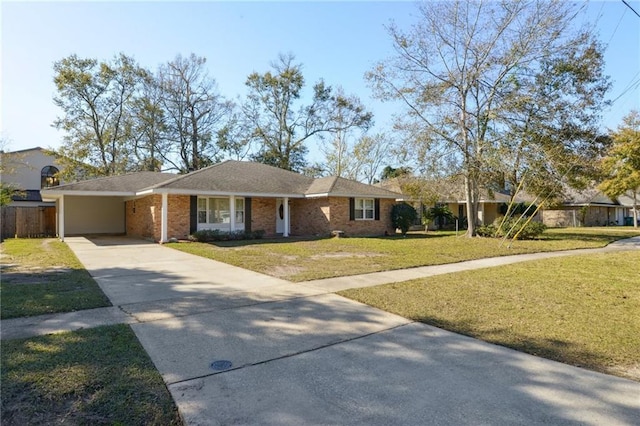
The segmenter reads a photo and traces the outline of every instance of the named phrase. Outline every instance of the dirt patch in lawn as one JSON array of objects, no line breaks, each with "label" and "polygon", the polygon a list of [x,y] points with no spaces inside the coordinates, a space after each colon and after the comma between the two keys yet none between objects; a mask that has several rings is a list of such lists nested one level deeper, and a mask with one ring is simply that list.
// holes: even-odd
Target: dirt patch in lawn
[{"label": "dirt patch in lawn", "polygon": [[266,271],[266,274],[273,276],[277,278],[286,279],[297,274],[304,272],[306,268],[299,266],[288,266],[276,266],[271,268]]},{"label": "dirt patch in lawn", "polygon": [[324,259],[330,259],[353,258],[363,258],[380,257],[385,255],[378,253],[355,253],[346,252],[342,253],[332,253],[320,254],[311,256],[311,259],[317,260]]}]

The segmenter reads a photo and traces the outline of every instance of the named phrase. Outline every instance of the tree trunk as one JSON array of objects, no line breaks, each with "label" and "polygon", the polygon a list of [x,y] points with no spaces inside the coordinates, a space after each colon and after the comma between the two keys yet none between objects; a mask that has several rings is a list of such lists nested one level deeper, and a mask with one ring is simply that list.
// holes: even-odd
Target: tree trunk
[{"label": "tree trunk", "polygon": [[637,195],[638,195],[637,191],[633,191],[633,222],[634,228],[638,229],[638,204]]},{"label": "tree trunk", "polygon": [[466,174],[464,179],[465,185],[466,204],[467,220],[467,231],[466,236],[471,237],[475,236],[476,232],[475,222],[477,215],[477,204],[474,193],[473,184],[471,178]]}]

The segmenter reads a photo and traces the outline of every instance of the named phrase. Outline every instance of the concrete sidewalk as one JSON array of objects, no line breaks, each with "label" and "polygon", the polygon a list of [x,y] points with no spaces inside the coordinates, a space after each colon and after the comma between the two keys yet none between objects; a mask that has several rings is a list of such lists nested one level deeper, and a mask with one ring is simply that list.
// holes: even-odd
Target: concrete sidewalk
[{"label": "concrete sidewalk", "polygon": [[[187,425],[243,424],[251,425],[348,424],[386,425],[391,424],[635,424],[640,416],[640,383],[553,362],[431,327],[331,294],[336,289],[401,281],[419,276],[494,266],[533,259],[580,254],[578,251],[507,257],[424,268],[294,284],[150,243],[105,238],[93,240],[67,238],[67,242],[116,307],[93,310],[85,316],[77,313],[48,316],[38,324],[38,318],[31,318],[25,327],[36,333],[63,328],[64,317],[71,329],[115,322],[129,323],[163,377]],[[640,237],[635,243],[584,252],[640,248]],[[10,319],[2,322],[2,339],[12,327]]]}]

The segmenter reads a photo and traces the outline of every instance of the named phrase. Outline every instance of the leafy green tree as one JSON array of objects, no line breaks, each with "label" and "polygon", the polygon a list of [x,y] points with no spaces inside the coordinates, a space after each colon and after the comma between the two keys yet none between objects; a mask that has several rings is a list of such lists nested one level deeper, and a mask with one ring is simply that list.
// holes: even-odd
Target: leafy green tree
[{"label": "leafy green tree", "polygon": [[140,95],[134,100],[133,107],[134,120],[133,133],[134,144],[133,153],[140,170],[155,171],[160,171],[170,151],[166,113],[162,105],[162,94],[160,86],[154,76],[147,74],[143,80]]},{"label": "leafy green tree", "polygon": [[405,166],[395,168],[391,166],[385,166],[381,173],[380,178],[382,180],[386,180],[396,178],[398,177],[411,175],[412,172],[410,168]]},{"label": "leafy green tree", "polygon": [[494,155],[505,182],[512,190],[512,197],[519,186],[528,193],[547,198],[559,198],[564,187],[560,182],[566,182],[572,187],[583,188],[590,183],[599,172],[593,159],[599,157],[607,145],[608,139],[599,135],[598,122],[602,107],[608,103],[603,100],[611,84],[604,74],[603,49],[588,31],[576,36],[574,43],[540,61],[541,70],[531,78],[527,75],[514,75],[510,82],[513,89],[505,96],[504,119],[506,135],[498,141]]},{"label": "leafy green tree", "polygon": [[[145,72],[132,58],[121,53],[108,62],[100,62],[95,59],[86,59],[73,55],[54,63],[54,81],[57,93],[54,99],[54,104],[62,109],[63,115],[55,120],[54,127],[65,132],[63,145],[60,150],[63,159],[68,159],[76,164],[72,167],[65,167],[67,173],[81,172],[78,168],[85,164],[91,168],[84,171],[91,175],[96,170],[101,175],[112,175],[127,172],[132,168],[132,136],[133,118],[131,108]],[[71,180],[73,176],[66,176],[67,180]]]},{"label": "leafy green tree", "polygon": [[357,99],[335,91],[321,80],[314,85],[311,104],[295,107],[301,97],[305,82],[300,64],[294,63],[294,55],[279,55],[278,61],[271,64],[273,70],[262,74],[255,72],[249,75],[245,83],[249,91],[243,110],[251,131],[250,135],[258,143],[258,153],[254,155],[254,159],[281,168],[291,170],[302,170],[306,164],[305,157],[308,149],[305,145],[306,141],[315,136],[319,137],[328,134],[335,135],[353,128],[365,128],[371,123],[372,114],[366,111]]},{"label": "leafy green tree", "polygon": [[601,162],[601,166],[603,173],[606,177],[599,187],[605,194],[614,199],[626,193],[632,194],[633,202],[633,217],[634,227],[638,228],[638,196],[640,192],[640,113],[634,110],[624,117],[623,122],[611,136],[613,143],[606,155]]},{"label": "leafy green tree", "polygon": [[406,235],[410,228],[415,222],[418,216],[415,208],[410,205],[406,203],[399,203],[392,206],[391,215],[392,223],[395,228],[400,229],[403,236]]},{"label": "leafy green tree", "polygon": [[6,181],[6,175],[11,174],[15,172],[15,168],[21,161],[20,154],[13,153],[9,156],[4,152],[8,144],[8,140],[4,137],[0,137],[0,176],[3,176],[0,180],[0,207],[8,205],[12,202],[12,196],[15,195],[20,194],[20,189],[13,184]]},{"label": "leafy green tree", "polygon": [[[571,107],[570,97],[580,90],[579,66],[588,62],[592,37],[587,32],[579,30],[571,23],[577,13],[574,5],[569,2],[515,0],[506,2],[456,1],[419,3],[417,23],[406,32],[393,25],[388,29],[396,52],[394,56],[377,64],[367,76],[376,96],[384,100],[398,100],[406,106],[406,114],[401,115],[397,126],[408,133],[407,153],[432,153],[431,157],[455,163],[448,169],[463,176],[468,222],[467,235],[474,236],[477,224],[480,188],[490,182],[490,172],[501,167],[500,150],[502,142],[516,130],[510,124],[527,116],[524,106],[527,100],[537,106],[541,102],[549,102],[555,107],[562,105],[555,98],[564,98],[564,107]],[[537,81],[543,81],[553,99],[548,100],[540,93],[533,92]],[[548,151],[537,151],[543,160],[554,154],[558,138],[551,138]],[[559,127],[573,135],[583,131],[568,125]],[[566,110],[567,116],[579,110],[579,105]],[[568,143],[558,152],[565,150],[572,152],[572,144]],[[593,55],[594,64],[598,64],[597,55]],[[535,167],[545,163],[540,160]],[[560,61],[564,56],[566,63]]]}]

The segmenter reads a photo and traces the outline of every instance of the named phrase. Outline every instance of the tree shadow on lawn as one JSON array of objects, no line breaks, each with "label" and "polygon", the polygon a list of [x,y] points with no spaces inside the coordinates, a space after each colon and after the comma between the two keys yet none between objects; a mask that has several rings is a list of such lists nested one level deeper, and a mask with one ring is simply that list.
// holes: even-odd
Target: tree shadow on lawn
[{"label": "tree shadow on lawn", "polygon": [[632,367],[627,369],[623,366],[611,366],[611,357],[606,354],[592,351],[588,349],[582,344],[565,340],[546,338],[537,338],[517,333],[507,328],[493,328],[486,330],[478,330],[471,321],[450,321],[434,316],[421,316],[412,319],[416,321],[494,344],[510,348],[528,354],[595,371],[602,373],[615,375],[640,382],[640,376]]},{"label": "tree shadow on lawn", "polygon": [[260,239],[248,240],[209,241],[204,243],[223,248],[243,247],[246,246],[270,244],[278,244],[300,242],[310,242],[328,240],[336,240],[336,241],[352,239],[361,239],[400,240],[416,239],[417,240],[438,238],[454,236],[450,233],[428,232],[430,233],[415,233],[409,233],[404,236],[400,234],[390,235],[368,236],[345,236],[341,237],[327,236],[321,236],[307,237],[301,236],[279,237],[273,237]]},{"label": "tree shadow on lawn", "polygon": [[69,423],[74,424],[181,424],[174,404],[167,390],[149,358],[128,325],[117,325],[25,339],[2,341],[2,423],[8,425]]},{"label": "tree shadow on lawn", "polygon": [[2,300],[0,307],[0,318],[5,319],[20,317],[57,313],[111,306],[110,302],[85,269],[60,268],[38,269],[3,268],[1,288]]}]

